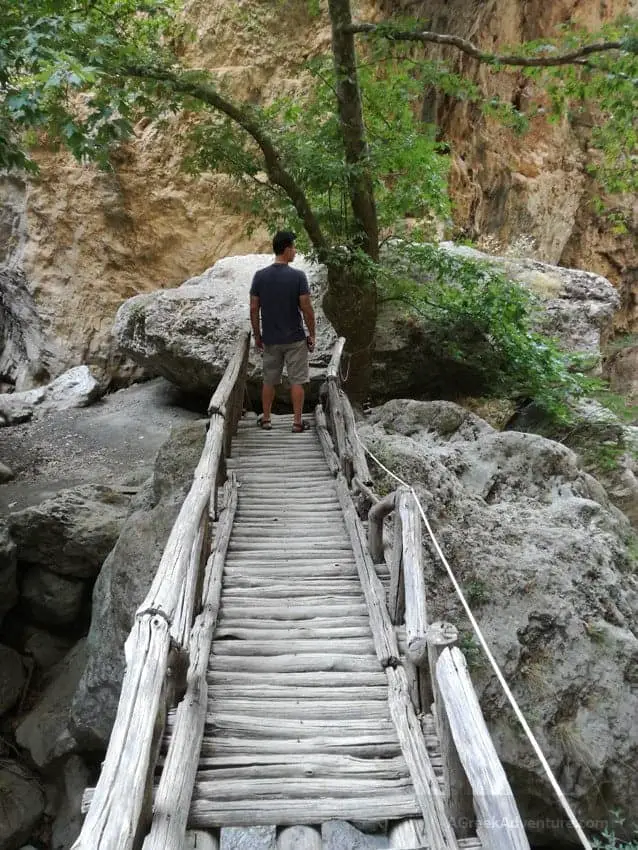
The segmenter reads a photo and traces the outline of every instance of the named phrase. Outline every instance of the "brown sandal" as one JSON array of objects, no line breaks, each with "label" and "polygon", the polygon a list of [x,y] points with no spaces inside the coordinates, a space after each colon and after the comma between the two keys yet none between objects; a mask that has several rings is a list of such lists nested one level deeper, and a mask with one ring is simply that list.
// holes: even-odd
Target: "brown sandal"
[{"label": "brown sandal", "polygon": [[292,428],[292,433],[301,433],[305,431],[309,430],[310,427],[307,421],[303,421],[300,423],[293,423]]},{"label": "brown sandal", "polygon": [[272,424],[270,419],[264,419],[262,414],[258,419],[258,423],[259,427],[263,430],[272,430]]}]

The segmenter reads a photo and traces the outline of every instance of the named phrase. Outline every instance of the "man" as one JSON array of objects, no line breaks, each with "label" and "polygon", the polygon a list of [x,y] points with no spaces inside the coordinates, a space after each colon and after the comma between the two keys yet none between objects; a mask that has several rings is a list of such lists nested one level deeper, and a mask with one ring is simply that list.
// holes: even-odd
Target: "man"
[{"label": "man", "polygon": [[[250,316],[255,344],[263,353],[262,416],[259,423],[263,429],[271,430],[271,411],[277,386],[281,381],[284,363],[291,386],[290,392],[294,418],[292,429],[294,433],[301,433],[308,427],[302,418],[304,399],[304,384],[309,381],[308,352],[314,350],[315,338],[315,318],[306,277],[304,273],[289,266],[296,256],[295,235],[292,231],[278,231],[273,238],[274,264],[255,273],[250,292]],[[308,331],[307,339],[302,322],[302,315]]]}]

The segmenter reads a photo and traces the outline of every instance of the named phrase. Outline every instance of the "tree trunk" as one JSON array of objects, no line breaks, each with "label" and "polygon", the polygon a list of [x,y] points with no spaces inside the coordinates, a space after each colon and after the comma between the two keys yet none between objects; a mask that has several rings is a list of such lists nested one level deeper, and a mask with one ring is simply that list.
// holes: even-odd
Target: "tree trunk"
[{"label": "tree trunk", "polygon": [[369,276],[356,269],[339,266],[328,265],[328,288],[322,304],[324,312],[338,334],[347,338],[344,350],[345,360],[344,388],[354,404],[362,404],[368,395],[371,377],[374,335],[377,318],[377,294],[375,282]]}]

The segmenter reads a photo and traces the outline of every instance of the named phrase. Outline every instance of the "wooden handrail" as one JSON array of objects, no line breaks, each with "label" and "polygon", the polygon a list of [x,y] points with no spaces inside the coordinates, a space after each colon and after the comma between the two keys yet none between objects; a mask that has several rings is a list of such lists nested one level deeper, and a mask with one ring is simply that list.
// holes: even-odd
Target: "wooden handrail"
[{"label": "wooden handrail", "polygon": [[187,640],[193,647],[193,620],[201,602],[196,597],[200,589],[204,557],[208,550],[207,530],[210,503],[215,504],[219,473],[241,414],[250,338],[250,333],[241,334],[238,346],[210,402],[211,417],[203,452],[194,474],[192,484],[172,529],[150,589],[136,613],[135,622],[125,645],[126,668],[116,717],[103,766],[82,831],[71,850],[130,850],[140,841],[150,822],[152,783],[167,706],[171,698],[171,689],[167,687],[169,667],[177,656],[182,667],[187,665]]}]

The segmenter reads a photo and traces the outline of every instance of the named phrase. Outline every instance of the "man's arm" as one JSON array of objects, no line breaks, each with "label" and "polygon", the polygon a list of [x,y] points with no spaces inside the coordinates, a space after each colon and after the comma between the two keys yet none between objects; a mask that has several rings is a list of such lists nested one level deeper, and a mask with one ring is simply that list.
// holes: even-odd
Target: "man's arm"
[{"label": "man's arm", "polygon": [[302,313],[308,332],[308,343],[310,350],[314,349],[315,341],[315,317],[314,312],[309,294],[303,294],[299,296],[299,307]]},{"label": "man's arm", "polygon": [[258,296],[252,295],[250,297],[250,318],[252,329],[255,346],[260,349],[263,349],[263,344],[261,336],[260,319],[260,300]]}]

